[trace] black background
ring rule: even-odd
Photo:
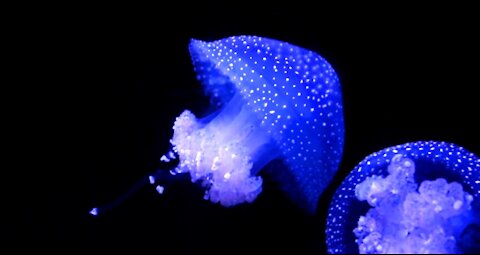
[[[292,3],[265,8],[239,3],[234,7],[203,4],[185,4],[184,8],[173,9],[160,7],[138,12],[118,11],[114,8],[98,11],[77,12],[73,9],[53,18],[46,15],[40,26],[32,21],[33,52],[39,55],[34,64],[42,66],[45,58],[55,63],[47,68],[56,86],[43,86],[42,91],[47,93],[41,112],[55,113],[47,117],[43,114],[39,126],[45,121],[55,123],[42,137],[47,144],[54,145],[56,151],[48,154],[54,163],[51,169],[37,174],[40,179],[34,183],[47,190],[46,196],[29,192],[26,200],[12,199],[17,204],[27,205],[29,209],[21,213],[18,221],[7,222],[5,230],[11,238],[24,237],[54,245],[64,243],[71,244],[69,250],[119,252],[132,248],[135,253],[192,253],[271,252],[294,251],[299,254],[317,254],[325,251],[324,226],[330,197],[343,178],[367,155],[390,146],[418,140],[439,140],[456,143],[479,155],[478,95],[476,88],[479,84],[478,18],[473,8],[454,6],[359,6],[296,5]],[[135,182],[160,166],[158,158],[168,150],[174,120],[185,108],[200,113],[209,103],[195,77],[187,46],[191,38],[210,41],[234,35],[257,35],[289,42],[317,52],[329,61],[337,72],[342,85],[346,134],[343,160],[335,179],[324,193],[315,215],[304,214],[289,201],[274,183],[265,180],[264,190],[254,203],[231,208],[224,208],[204,200],[202,190],[190,182],[177,183],[161,197],[150,187],[141,189],[117,208],[95,218],[88,215],[89,208],[110,202],[127,191]],[[50,137],[59,137],[60,143],[50,143]]]

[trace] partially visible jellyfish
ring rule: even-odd
[[[338,188],[332,199],[327,218],[326,239],[328,253],[471,253],[480,251],[480,158],[463,148],[451,143],[431,141],[420,141],[391,147],[372,154],[359,163]]]
[[[282,41],[254,36],[235,36],[211,42],[206,42],[192,39],[189,48],[197,78],[202,84],[206,93],[212,99],[211,112],[198,119],[191,111],[186,110],[177,117],[173,127],[174,133],[171,140],[172,150],[162,157],[162,161],[169,161],[174,158],[180,163],[170,172],[174,175],[189,174],[192,182],[199,183],[205,188],[205,198],[226,207],[254,201],[262,190],[262,179],[259,173],[266,165],[273,161],[280,162],[271,172],[271,177],[277,181],[296,205],[310,213],[315,212],[320,194],[331,180],[337,169],[343,152],[344,128],[341,89],[337,75],[329,63],[315,52]],[[152,184],[159,179],[151,174]]]

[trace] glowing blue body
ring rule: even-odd
[[[400,154],[414,161],[417,170],[415,172],[414,177],[417,182],[428,180],[433,180],[439,178],[443,178],[450,182],[457,182],[461,184],[464,190],[473,196],[472,208],[478,212],[480,208],[480,159],[472,153],[454,144],[430,141],[431,142],[419,142],[409,143],[388,148],[372,154],[367,157],[355,167],[355,168],[346,178],[335,193],[330,206],[327,221],[326,238],[328,253],[358,253],[358,249],[353,231],[357,226],[360,215],[365,214],[369,207],[367,203],[357,200],[355,192],[357,185],[365,181],[366,178],[374,175],[381,176],[387,175],[387,167],[394,156]]]
[[[273,171],[292,200],[307,211],[314,212],[317,206],[318,198],[337,170],[343,152],[344,136],[344,127],[341,90],[337,75],[328,62],[316,53],[281,41],[253,36],[235,36],[212,42],[191,40],[190,51],[197,77],[202,83],[207,94],[211,96],[216,112],[200,120],[203,124],[218,122],[215,118],[229,119],[229,115],[237,114],[236,118],[248,119],[248,125],[256,126],[255,135],[250,141],[268,141],[251,153],[254,166],[250,172],[254,175],[266,164],[276,158],[281,158],[287,169],[277,169]],[[219,128],[220,132],[242,133],[242,130],[231,130]]]

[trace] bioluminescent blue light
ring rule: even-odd
[[[431,141],[420,141],[387,148],[372,154],[359,163],[338,188],[332,199],[327,217],[326,242],[329,253],[466,253],[478,252],[480,248],[480,158],[463,148],[451,143]]]
[[[98,208],[92,208],[89,213],[94,216],[97,216],[98,214]]]
[[[189,47],[195,71],[206,92],[212,99],[214,111],[206,116],[198,119],[191,111],[186,110],[176,120],[174,126],[174,134],[171,140],[173,151],[178,154],[180,162],[175,171],[181,173],[189,173],[193,182],[200,182],[206,189],[205,198],[225,206],[231,206],[255,200],[262,190],[262,180],[258,173],[267,164],[275,159],[282,159],[285,167],[273,170],[273,175],[280,182],[287,193],[298,206],[310,212],[314,212],[320,195],[330,181],[337,169],[342,155],[344,139],[344,126],[340,83],[335,71],[327,61],[315,52],[282,41],[254,36],[235,36],[211,42],[191,40]]]

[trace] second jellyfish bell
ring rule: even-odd
[[[235,36],[211,42],[206,42],[192,39],[189,48],[198,80],[202,83],[205,91],[212,99],[212,112],[200,118],[187,109],[174,122],[174,133],[171,140],[172,150],[178,156],[179,164],[172,172],[177,173],[189,173],[192,181],[200,183],[206,189],[205,198],[225,206],[231,206],[246,202],[253,202],[262,190],[262,179],[258,174],[261,169],[274,159],[282,159],[284,167],[272,170],[275,178],[295,204],[310,213],[315,212],[320,194],[331,180],[339,165],[343,150],[344,138],[344,126],[341,91],[339,80],[332,66],[323,58],[315,52],[278,40],[254,36]]]
[[[478,253],[480,249],[480,158],[471,152],[455,144],[437,141],[418,141],[390,147],[371,154],[358,164],[337,189],[332,199],[327,217],[326,238],[328,252],[338,254],[351,253],[437,253]]]

